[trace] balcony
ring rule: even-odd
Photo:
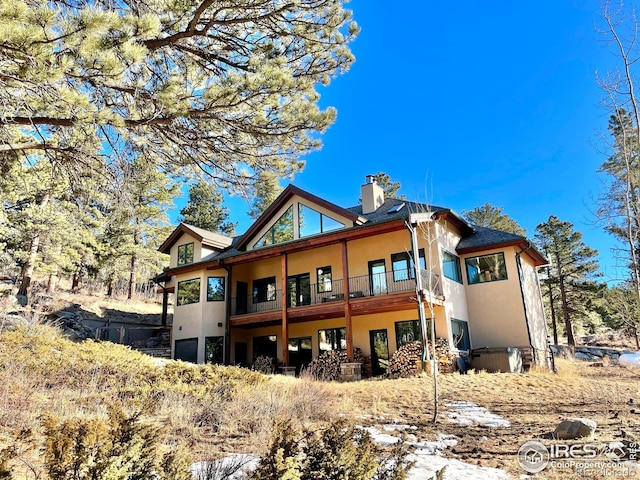
[[[396,270],[355,277],[350,277],[348,281],[349,298],[353,300],[365,299],[373,297],[381,297],[404,293],[415,292],[416,284],[412,271],[402,270]],[[318,285],[298,281],[295,288],[289,290],[287,296],[287,309],[315,305],[329,305],[335,302],[344,303],[343,281],[341,278]],[[231,297],[231,316],[270,312],[282,310],[282,290],[268,289],[257,296],[250,295],[245,298]],[[422,277],[423,289],[432,291],[435,297],[442,298],[442,286],[439,275],[422,270]]]

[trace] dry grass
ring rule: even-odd
[[[115,402],[132,411],[144,409],[146,421],[164,427],[168,442],[179,440],[190,446],[194,460],[211,459],[230,452],[260,454],[264,452],[276,421],[296,419],[310,427],[339,416],[349,416],[359,423],[376,422],[382,417],[417,426],[418,439],[433,440],[441,433],[457,435],[459,444],[445,453],[471,463],[504,469],[516,477],[523,473],[515,462],[519,446],[532,439],[544,439],[564,417],[589,417],[599,424],[593,441],[607,442],[627,436],[640,436],[640,372],[617,366],[592,367],[585,363],[559,360],[557,375],[542,370],[523,374],[492,374],[476,372],[440,376],[440,416],[437,424],[433,425],[433,389],[430,377],[390,380],[373,379],[354,383],[324,383],[282,376],[265,376],[235,367],[196,366],[174,361],[161,366],[154,360],[122,346],[90,341],[78,344],[65,340],[52,328],[35,324],[15,331],[0,334],[0,448],[12,443],[18,446],[21,462],[26,462],[37,471],[43,471],[38,454],[41,437],[41,417],[46,411],[61,418],[106,416],[108,404]],[[492,430],[479,426],[462,426],[449,422],[444,414],[446,400],[469,400],[509,420],[512,428]],[[552,470],[536,477],[557,479],[582,478],[569,470]],[[22,463],[21,478],[31,478]]]
[[[484,372],[465,374],[440,375],[440,414],[437,425],[432,424],[433,410],[433,390],[431,377],[393,380],[365,381],[354,384],[331,384],[333,393],[342,398],[354,415],[370,415],[392,418],[418,426],[417,434],[423,439],[435,439],[439,432],[458,436],[458,445],[447,452],[469,463],[504,469],[515,477],[524,473],[517,464],[517,452],[520,446],[530,440],[553,442],[548,437],[562,419],[569,417],[584,417],[596,420],[598,427],[592,441],[604,443],[630,436],[640,441],[640,372],[617,366],[592,367],[587,363],[558,360],[558,374],[537,370],[526,374],[491,374]],[[463,400],[473,402],[510,421],[512,426],[507,429],[489,429],[478,425],[464,426],[449,422],[443,412],[447,409],[441,405],[448,400]],[[591,478],[578,475],[570,470],[554,470],[540,473],[535,478]]]

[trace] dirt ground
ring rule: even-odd
[[[560,443],[583,444],[585,440],[561,441],[551,439],[551,433],[562,420],[569,417],[582,417],[594,420],[599,425],[590,443],[606,443],[626,439],[640,441],[640,369],[630,369],[615,365],[596,367],[589,364],[567,360],[558,360],[558,374],[537,371],[521,374],[491,374],[485,373],[439,375],[439,412],[437,424],[433,424],[433,381],[431,377],[396,380],[370,380],[347,384],[334,384],[333,389],[345,401],[345,407],[375,417],[369,422],[376,423],[375,418],[385,417],[419,427],[414,433],[422,440],[435,440],[439,434],[456,435],[458,443],[455,447],[445,450],[445,454],[473,464],[502,469],[517,478],[526,473],[517,463],[517,454],[521,445],[530,440],[537,440],[546,444]],[[508,428],[489,428],[477,425],[462,425],[450,422],[444,403],[457,400],[473,402],[508,420],[512,426]],[[534,478],[602,478],[603,472],[582,475],[570,468],[542,472]],[[626,478],[640,478],[640,471],[634,472],[606,472]],[[634,476],[622,476],[627,473]]]

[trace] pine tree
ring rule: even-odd
[[[504,207],[496,207],[487,202],[483,205],[468,211],[462,209],[462,216],[469,222],[475,225],[479,226],[513,233],[517,235],[526,236],[526,230],[519,225],[516,221],[503,212]]]
[[[187,204],[180,212],[181,217],[179,221],[214,232],[219,232],[233,237],[236,225],[228,220],[229,216],[229,209],[223,205],[223,194],[216,186],[203,180],[194,183],[189,186],[189,199]]]
[[[249,212],[249,216],[255,220],[273,203],[283,190],[279,183],[279,177],[275,174],[271,172],[262,172],[258,177],[255,183],[254,194]]]
[[[0,152],[54,153],[71,177],[78,166],[92,164],[110,167],[137,157],[130,152],[144,151],[148,161],[173,173],[205,172],[218,179],[225,188],[245,191],[254,177],[262,171],[276,171],[280,177],[291,175],[302,167],[299,157],[320,147],[319,133],[331,125],[336,115],[334,108],[320,109],[316,87],[347,70],[354,59],[347,45],[359,30],[340,0],[328,0],[216,2],[209,0],[150,0],[143,2],[114,2],[110,0],[51,0],[45,3],[26,0],[0,0],[0,55],[3,59],[0,77]]]
[[[126,276],[127,299],[133,298],[137,282],[141,279],[151,278],[157,271],[162,269],[163,257],[155,250],[170,232],[169,220],[166,210],[171,205],[178,191],[178,187],[167,174],[157,169],[153,163],[140,155],[130,164],[124,164],[120,179],[121,184],[113,193],[114,200],[108,213],[107,226],[103,239],[105,252],[101,260],[109,295],[113,294],[114,284]]]
[[[565,332],[569,346],[575,347],[574,324],[576,319],[580,314],[584,315],[588,298],[594,294],[597,288],[594,278],[598,267],[597,258],[597,251],[587,246],[582,240],[582,234],[574,230],[573,223],[560,220],[552,214],[546,222],[539,224],[536,228],[535,238],[540,249],[547,255],[550,262],[547,281],[556,286],[559,293],[557,297],[551,295],[549,300],[555,308],[557,300],[564,320]]]

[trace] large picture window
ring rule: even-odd
[[[196,303],[200,302],[200,278],[178,282],[178,286],[177,305],[179,306]]]
[[[320,351],[343,350],[347,349],[346,340],[346,327],[341,328],[323,329],[318,331],[318,343]]]
[[[332,271],[331,266],[326,266],[317,269],[317,292],[319,293],[332,292]]]
[[[507,279],[506,265],[505,264],[504,253],[499,253],[468,258],[465,261],[468,279],[468,284],[474,284]]]
[[[254,248],[262,247],[290,241],[294,239],[293,205],[291,205],[285,212],[261,238],[254,244]]]
[[[320,233],[328,232],[334,230],[344,228],[344,224],[307,206],[301,203],[298,204],[299,220],[299,237],[304,237]]]
[[[263,279],[253,280],[253,303],[258,303],[272,301],[276,301],[276,284],[275,277],[268,277]]]
[[[462,283],[462,276],[460,263],[460,259],[455,255],[442,249],[443,272],[444,276],[459,283]]]
[[[392,254],[391,257],[393,273],[393,280],[396,282],[415,278],[415,273],[413,267],[413,262],[411,256],[408,252],[402,252],[400,253]],[[425,249],[419,249],[419,260],[421,269],[426,269],[425,254]]]
[[[224,301],[225,297],[225,277],[208,277],[207,284],[207,301]]]
[[[194,243],[193,242],[178,246],[177,261],[177,265],[184,265],[193,263],[194,259]]]

